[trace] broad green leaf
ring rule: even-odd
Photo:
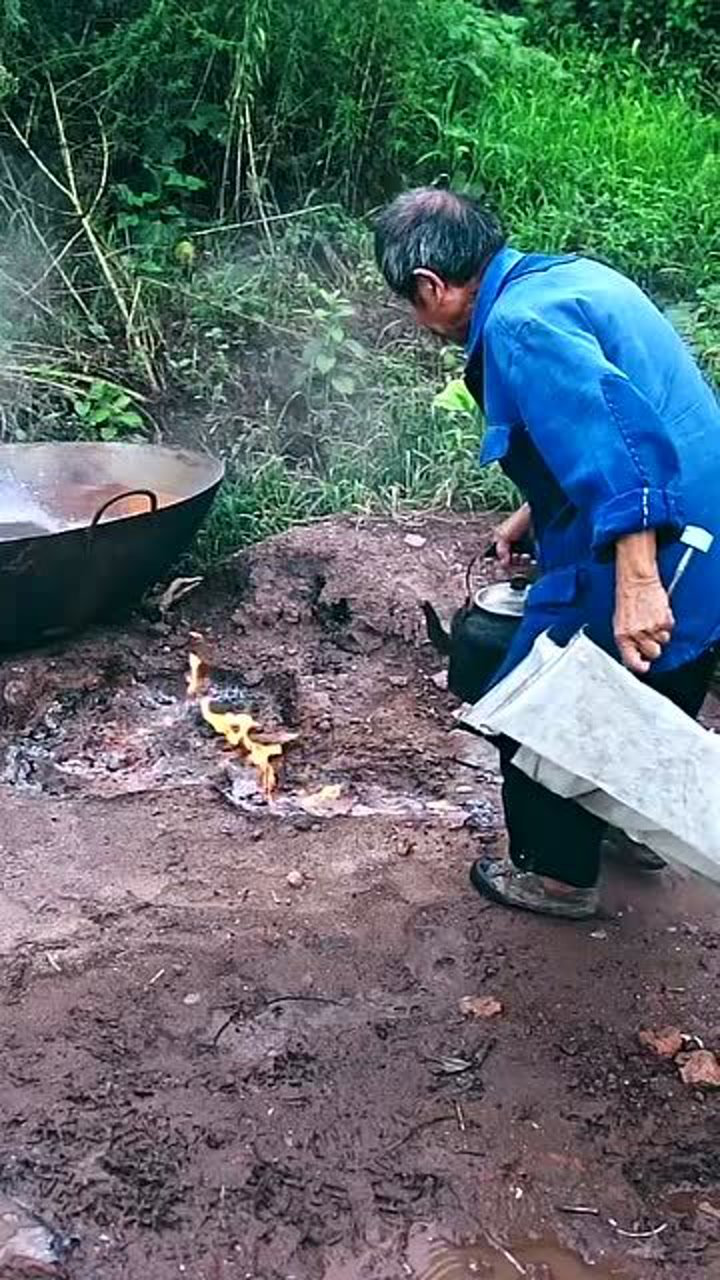
[[[452,379],[434,398],[433,403],[434,408],[453,413],[461,413],[473,416],[477,413],[477,406],[463,378]]]
[[[333,377],[331,383],[332,387],[339,395],[346,396],[350,396],[354,393],[356,386],[355,380],[350,375],[341,373]]]
[[[318,354],[315,360],[315,367],[320,374],[324,376],[330,373],[336,364],[336,359],[335,355],[325,351]]]

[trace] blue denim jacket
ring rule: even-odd
[[[595,642],[617,657],[612,631],[615,586],[614,543],[626,534],[647,529],[657,530],[661,577],[668,584],[684,550],[678,538],[686,524],[701,526],[715,536],[711,551],[695,555],[671,600],[677,623],[672,640],[652,670],[668,670],[691,661],[720,640],[720,406],[686,346],[663,315],[636,285],[605,265],[578,257],[525,256],[506,246],[495,255],[482,278],[472,318],[465,380],[485,414],[486,427],[480,463],[499,462],[531,505],[541,572],[503,673],[523,658],[539,633],[550,628],[562,641],[584,625]]]

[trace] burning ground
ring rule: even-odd
[[[229,1276],[305,1280],[460,1280],[468,1274],[550,1280],[660,1280],[720,1275],[720,1128],[716,1095],[683,1083],[676,1064],[637,1039],[640,1029],[671,1027],[720,1048],[716,891],[670,875],[652,883],[610,875],[607,919],[570,927],[490,910],[467,887],[467,865],[478,845],[499,839],[499,793],[493,758],[449,736],[452,706],[432,678],[439,664],[422,640],[419,601],[427,597],[448,611],[461,595],[465,562],[485,539],[482,520],[402,523],[334,521],[272,540],[221,570],[166,614],[146,613],[0,668],[3,881],[0,897],[3,1009],[0,1187],[77,1240],[64,1263],[72,1280]],[[475,1253],[430,1243],[432,1237],[483,1244]]]

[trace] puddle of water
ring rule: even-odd
[[[506,1249],[486,1242],[460,1247],[430,1236],[413,1234],[408,1248],[408,1260],[415,1280],[523,1280],[591,1280],[630,1280],[629,1276],[607,1262],[588,1264],[576,1254],[552,1240],[514,1243]]]

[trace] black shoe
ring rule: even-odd
[[[595,916],[599,905],[599,895],[597,887],[585,888],[574,888],[568,894],[553,894],[546,886],[542,877],[533,872],[518,870],[508,859],[499,860],[486,856],[480,858],[472,865],[470,873],[471,883],[482,895],[496,903],[558,918],[577,920],[589,919]]]

